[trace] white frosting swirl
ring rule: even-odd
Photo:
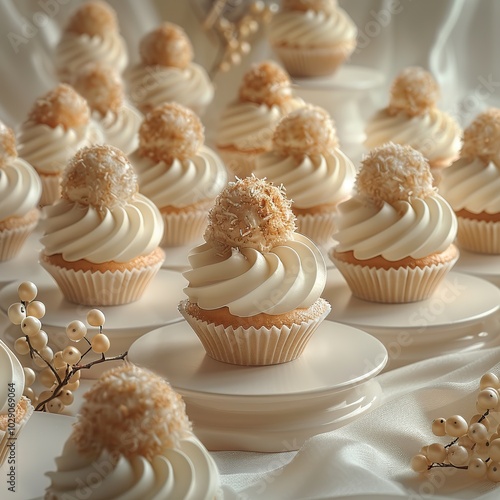
[[[201,309],[212,310],[227,306],[231,314],[241,317],[246,317],[262,313],[277,315],[289,312],[299,308],[308,308],[320,297],[326,282],[326,268],[323,257],[315,245],[303,235],[295,233],[293,239],[273,248],[268,252],[260,252],[253,248],[232,249],[230,256],[221,256],[210,244],[205,243],[193,249],[188,257],[192,269],[183,273],[189,284],[184,290],[190,301],[198,304]]]
[[[416,198],[409,201],[397,201],[392,205],[384,202],[381,208],[366,202],[365,198],[356,195],[338,206],[338,230],[333,236],[338,243],[337,252],[353,251],[355,259],[364,260],[380,256],[389,261],[395,261],[410,257],[418,259],[446,250],[454,240],[457,232],[457,220],[452,208],[440,195],[434,195],[424,199]]]
[[[472,213],[478,214],[484,212],[491,214],[495,214],[500,213],[500,171],[498,166],[492,162],[485,164],[482,160],[476,159],[470,160],[463,158],[453,164],[445,170],[439,188],[441,193],[451,205],[455,211],[465,209]]]
[[[155,205],[141,194],[137,194],[132,201],[123,206],[119,205],[112,209],[108,209],[101,215],[95,208],[61,199],[53,205],[44,207],[43,217],[40,223],[43,233],[41,240],[46,255],[62,254],[64,260],[71,262],[83,259],[93,263],[116,262],[127,262],[139,256],[147,255],[157,248],[161,240],[164,228],[161,215]]]
[[[400,112],[392,116],[384,109],[375,114],[369,122],[366,128],[366,136],[365,146],[369,149],[380,146],[388,142],[393,142],[398,144],[409,145],[420,152],[431,162],[449,159],[453,159],[458,156],[461,145],[461,130],[458,124],[452,117],[436,108],[432,108],[426,114],[410,117],[404,112]]]
[[[298,159],[291,157],[284,157],[274,152],[266,153],[257,158],[256,176],[266,179],[276,185],[284,185],[287,197],[293,201],[293,206],[299,208],[308,208],[324,204],[336,204],[344,200],[350,195],[356,175],[356,170],[350,159],[336,147],[329,155],[308,156]]]
[[[1,339],[0,341],[0,383],[3,389],[0,393],[0,415],[4,415],[8,413],[19,403],[24,389],[25,377],[23,368],[20,362],[16,356]],[[12,391],[8,390],[12,387]],[[14,384],[10,386],[7,384]]]
[[[105,116],[101,116],[98,112],[94,111],[92,114],[93,119],[99,124],[103,132],[105,143],[116,147],[121,150],[124,154],[128,155],[137,148],[139,144],[138,131],[143,118],[142,113],[128,104],[124,104],[117,113],[112,111],[108,111]]]
[[[103,38],[99,36],[90,36],[86,34],[77,34],[68,32],[63,35],[56,48],[55,55],[55,65],[61,81],[70,81],[73,75],[81,69],[86,64],[92,62],[102,62],[116,69],[119,73],[123,72],[128,63],[128,54],[126,45],[122,36],[118,33],[109,33]]]
[[[128,92],[131,102],[140,109],[155,107],[166,102],[176,102],[193,110],[198,114],[202,113],[207,105],[212,101],[214,94],[214,88],[205,69],[196,63],[191,63],[184,69],[172,67],[137,65],[127,72],[126,77],[128,84]]]
[[[20,158],[16,158],[9,163],[6,167],[0,169],[0,220],[4,220],[10,217],[23,217],[36,207],[40,199],[42,190],[41,180],[35,170],[24,160]]]
[[[140,456],[129,459],[123,456],[115,458],[105,451],[97,457],[86,456],[79,453],[72,439],[66,442],[61,456],[56,459],[57,471],[46,473],[51,481],[45,496],[45,500],[59,500],[81,498],[85,494],[85,498],[113,500],[128,499],[155,500],[212,500],[218,495],[219,487],[218,471],[215,462],[206,449],[194,435],[181,440],[179,449],[167,449],[161,454],[150,460]]]
[[[269,38],[271,43],[276,44],[283,44],[302,47],[305,46],[329,46],[346,41],[355,41],[357,34],[357,30],[356,26],[352,20],[343,9],[337,8],[329,14],[309,10],[305,12],[297,11],[283,11],[279,12],[273,17],[269,27]]]
[[[73,129],[66,129],[60,125],[54,128],[44,124],[39,124],[28,121],[21,126],[17,139],[18,145],[18,154],[35,168],[41,174],[60,174],[65,168],[67,163],[79,148],[103,141],[103,135],[99,127],[93,120],[87,125]]]
[[[167,165],[162,161],[158,163],[147,157],[142,157],[136,152],[130,156],[130,160],[138,176],[140,192],[152,201],[160,208],[169,206],[184,207],[205,200],[213,200],[221,191],[227,182],[227,175],[225,167],[222,161],[216,153],[206,146],[202,146],[195,156],[184,161],[174,160],[171,165]]]

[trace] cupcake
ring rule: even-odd
[[[16,459],[15,446],[16,440],[22,428],[28,421],[34,410],[29,399],[22,395],[25,383],[25,376],[23,368],[19,360],[3,341],[0,340],[0,384],[3,389],[0,392],[0,466],[6,461]]]
[[[116,499],[120,498],[176,500],[180,499],[213,500],[219,495],[220,481],[218,469],[213,459],[204,446],[193,433],[191,424],[186,414],[184,401],[163,378],[149,371],[130,364],[106,371],[86,394],[72,432],[65,443],[61,454],[56,460],[56,470],[46,473],[51,482],[45,493],[45,500],[73,498]]]
[[[66,84],[60,84],[55,88],[36,100],[25,122],[21,125],[18,136],[18,152],[20,156],[34,167],[42,180],[42,192],[40,204],[45,205],[54,203],[60,196],[60,183],[62,173],[69,159],[81,148],[102,140],[102,133],[97,125],[91,120],[89,108],[85,99],[81,96],[70,86]]]
[[[153,203],[138,192],[137,176],[128,160],[122,152],[111,146],[93,146],[80,149],[69,163],[64,173],[62,184],[62,196],[58,202],[44,208],[41,226],[43,233],[41,240],[43,247],[40,256],[40,264],[51,274],[67,300],[79,304],[94,306],[120,305],[138,300],[163,263],[164,253],[159,247],[163,232],[163,223],[160,213]]]
[[[375,114],[369,121],[366,127],[366,134],[365,147],[371,149],[389,142],[410,146],[419,151],[426,157],[430,165],[431,171],[435,179],[434,184],[438,185],[443,169],[451,164],[458,157],[461,145],[462,130],[454,118],[439,109],[436,104],[439,98],[439,86],[431,74],[422,68],[418,67],[407,67],[393,81],[389,105]]]
[[[330,311],[330,304],[320,297],[326,282],[326,267],[321,253],[311,240],[295,231],[295,219],[288,200],[281,189],[255,177],[248,177],[228,184],[219,196],[209,214],[209,221],[204,237],[205,243],[193,249],[188,257],[191,268],[183,274],[189,284],[184,290],[188,298],[180,303],[179,309],[199,338],[209,356],[219,361],[240,365],[269,365],[291,361],[300,356],[317,327]]]
[[[198,64],[193,62],[193,49],[190,41],[183,29],[173,23],[165,22],[142,38],[139,47],[141,62],[127,71],[128,92],[132,103],[145,114],[158,105],[173,101],[190,108],[198,115],[202,115],[207,106],[211,103],[214,95],[214,89],[206,70]]]
[[[225,167],[218,155],[204,144],[204,130],[201,121],[193,111],[177,103],[166,103],[149,112],[140,127],[140,148],[129,157],[137,173],[140,192],[156,204],[164,220],[164,233],[161,246],[168,247],[184,245],[200,240],[207,223],[207,214],[216,197],[226,184],[227,178]]]
[[[444,171],[440,187],[442,194],[452,206],[458,218],[458,229],[457,242],[461,248],[474,252],[489,254],[500,254],[500,175],[500,109],[490,108],[478,115],[475,119],[464,131],[463,142],[460,159]]]
[[[422,154],[410,147],[389,143],[371,151],[363,161],[355,183],[355,193],[351,198],[338,206],[338,231],[333,235],[338,244],[330,251],[330,256],[356,297],[370,301],[390,303],[404,303],[428,299],[458,259],[458,250],[453,244],[457,231],[457,221],[453,210],[433,185],[429,164]]]
[[[55,66],[59,79],[64,82],[70,82],[75,74],[79,71],[81,67],[90,62],[99,62],[107,64],[119,73],[123,72],[128,63],[128,54],[126,44],[119,32],[119,27],[115,11],[106,2],[93,0],[84,2],[71,16],[55,49]]]
[[[215,135],[215,143],[217,148],[230,172],[239,177],[246,177],[254,171],[256,156],[271,150],[273,133],[280,119],[290,112],[304,105],[303,101],[299,98],[294,97],[289,76],[280,66],[271,61],[265,61],[253,66],[246,72],[240,85],[237,99],[229,103],[221,115]]]
[[[271,46],[290,75],[294,77],[313,77],[333,74],[350,56],[356,47],[357,30],[356,26],[348,14],[337,5],[337,0],[282,0],[280,9],[271,20],[268,37]]]
[[[115,69],[102,63],[88,63],[76,75],[73,81],[73,86],[77,92],[85,98],[91,110],[92,118],[101,128],[104,136],[104,142],[116,147],[128,155],[138,147],[138,132],[143,116],[138,110],[125,100],[125,94],[121,77]]]
[[[352,162],[339,148],[335,129],[329,114],[320,107],[306,106],[290,113],[280,121],[274,133],[272,150],[259,156],[256,161],[255,175],[285,187],[287,197],[292,200],[292,209],[297,219],[297,231],[310,238],[318,245],[323,245],[329,241],[335,230],[335,222],[336,206],[350,196],[356,174],[356,170]]]
[[[17,156],[15,137],[13,131],[0,122],[0,261],[5,261],[11,259],[17,255],[28,237],[35,228],[38,222],[40,213],[37,207],[42,193],[42,186],[40,178],[32,166]]]

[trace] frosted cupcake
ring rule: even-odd
[[[45,500],[54,500],[68,498],[97,498],[110,500],[119,498],[176,500],[180,499],[213,500],[218,496],[220,482],[218,469],[211,455],[193,433],[191,424],[186,414],[184,401],[165,380],[150,371],[128,364],[105,372],[86,394],[72,433],[66,441],[61,454],[56,460],[56,471],[46,473],[50,480],[45,496]]]
[[[253,66],[246,72],[240,85],[237,99],[230,102],[221,115],[215,137],[216,146],[230,172],[239,177],[249,176],[255,169],[255,163],[257,156],[272,149],[272,137],[275,129],[281,118],[290,112],[304,105],[301,99],[294,97],[289,76],[280,66],[271,61],[265,61]]]
[[[23,368],[17,357],[7,346],[4,342],[0,340],[0,383],[3,388],[0,394],[0,467],[8,458],[16,460],[16,454],[10,457],[11,444],[15,444],[18,436],[23,427],[28,421],[34,410],[29,399],[22,395],[25,383],[25,376]]]
[[[137,178],[132,166],[122,152],[111,146],[94,146],[80,149],[69,163],[64,173],[61,200],[51,206],[45,207],[41,224],[43,235],[40,241],[44,247],[40,256],[40,263],[54,278],[66,299],[77,304],[106,306],[125,304],[139,299],[163,263],[164,253],[159,247],[163,232],[163,223],[160,213],[153,203],[138,192]]]
[[[5,261],[11,259],[17,255],[28,237],[35,228],[38,222],[40,213],[38,209],[38,204],[42,191],[41,179],[31,165],[17,156],[14,132],[0,121],[0,261]]]
[[[282,0],[280,11],[274,15],[270,23],[268,36],[270,44],[290,75],[297,77],[312,77],[332,74],[350,57],[356,46],[357,30],[356,26],[348,14],[343,9],[339,7],[336,0]]]
[[[268,180],[277,185],[283,185],[286,191],[287,197],[293,200],[292,209],[297,219],[297,231],[310,238],[318,245],[323,245],[329,241],[335,230],[335,222],[336,206],[350,196],[356,174],[356,170],[352,162],[338,147],[338,141],[333,123],[328,113],[321,108],[314,106],[306,106],[290,113],[279,122],[273,137],[273,150],[257,157],[255,175]]]
[[[465,129],[461,154],[461,158],[444,171],[440,186],[440,190],[442,194],[452,206],[458,218],[458,229],[457,242],[461,248],[474,252],[490,254],[500,254],[500,109],[490,108],[477,116],[473,122]]]
[[[20,156],[34,167],[42,181],[42,193],[40,204],[45,205],[52,204],[60,198],[60,184],[62,173],[69,159],[81,148],[102,140],[102,133],[96,124],[90,119],[90,111],[86,101],[70,85],[60,83],[57,87],[36,100],[25,122],[21,125],[18,135],[18,152]]]
[[[93,0],[83,3],[71,16],[57,45],[54,56],[56,69],[59,79],[64,82],[70,82],[75,74],[86,64],[90,62],[99,62],[104,63],[113,68],[119,73],[123,72],[128,63],[128,54],[125,42],[119,32],[119,27],[115,11],[106,2]]]
[[[128,92],[131,100],[144,114],[160,104],[173,101],[190,108],[198,115],[202,115],[207,106],[211,103],[214,95],[214,89],[206,70],[200,65],[193,61],[194,54],[191,42],[182,28],[172,23],[166,22],[147,34],[141,39],[139,47],[141,62],[127,71]]]
[[[439,109],[436,104],[439,98],[439,86],[431,74],[422,68],[418,67],[407,67],[393,81],[389,105],[375,114],[370,120],[366,128],[366,134],[365,147],[369,149],[380,146],[388,142],[407,145],[421,152],[428,161],[437,186],[443,170],[458,158],[461,145],[462,130],[454,118]]]
[[[165,228],[161,246],[167,247],[185,245],[201,239],[207,223],[208,210],[226,183],[227,177],[225,166],[216,153],[204,145],[204,130],[201,121],[193,111],[176,103],[167,103],[156,108],[146,116],[140,128],[140,148],[129,157],[137,173],[140,192],[154,202],[159,209],[163,218]]]
[[[198,336],[209,356],[219,361],[241,365],[269,365],[290,361],[300,356],[317,327],[330,311],[330,304],[320,297],[326,282],[326,267],[321,253],[309,239],[295,231],[295,218],[290,208],[290,202],[279,188],[253,176],[229,184],[219,196],[209,215],[209,221],[204,237],[206,242],[192,250],[188,256],[191,269],[183,273],[189,284],[184,290],[189,299],[180,302],[179,309]]]
[[[339,244],[331,250],[331,258],[346,280],[353,294],[362,299],[378,302],[395,303],[413,302],[429,298],[442,280],[458,259],[458,250],[453,244],[457,231],[457,220],[452,209],[432,184],[433,180],[428,163],[421,153],[409,147],[389,143],[371,151],[363,161],[357,177],[354,196],[338,206],[338,230],[333,237]]]
[[[92,119],[101,127],[104,137],[104,142],[118,148],[128,155],[138,147],[138,130],[143,118],[142,114],[126,100],[122,81],[119,72],[103,63],[88,63],[76,75],[73,81],[73,85],[76,91],[86,99],[92,114]]]

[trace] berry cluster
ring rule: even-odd
[[[99,331],[90,341],[87,337],[87,326],[79,320],[72,321],[66,328],[66,334],[69,340],[73,342],[83,341],[86,345],[82,351],[71,345],[54,353],[49,344],[48,334],[43,330],[41,320],[44,316],[46,311],[45,305],[40,301],[35,300],[38,292],[36,285],[30,282],[22,282],[17,289],[20,301],[11,305],[8,310],[9,320],[15,325],[20,325],[23,334],[14,342],[14,350],[21,355],[29,355],[35,365],[41,369],[37,374],[32,368],[24,367],[25,379],[25,386],[23,394],[31,400],[36,410],[54,413],[61,413],[65,407],[71,405],[74,399],[73,393],[80,385],[81,369],[89,369],[96,364],[107,361],[122,360],[126,357],[127,353],[112,357],[106,357],[105,353],[110,349],[110,340],[102,331],[105,320],[104,314],[99,309],[93,309],[89,311],[86,319],[89,326],[98,327]],[[90,352],[99,353],[100,357],[85,364],[84,359]],[[33,386],[36,380],[46,389],[36,394]]]
[[[480,389],[476,402],[477,413],[468,421],[460,415],[454,415],[447,418],[438,418],[432,421],[432,433],[437,436],[448,436],[454,439],[446,445],[436,442],[422,448],[419,453],[411,459],[411,467],[416,472],[424,472],[436,467],[452,467],[466,470],[470,476],[478,479],[485,478],[494,482],[500,482],[500,428],[493,414],[500,412],[500,380],[494,373],[485,373],[480,380]]]

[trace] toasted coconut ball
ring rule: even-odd
[[[282,118],[274,132],[273,139],[273,147],[276,152],[283,156],[294,156],[298,157],[319,155],[326,154],[338,145],[338,140],[333,122],[327,111],[317,106],[308,105],[292,112]]]
[[[327,13],[331,12],[337,8],[337,0],[282,0],[281,4],[284,11],[300,11],[305,12],[309,10],[317,12],[323,12]]]
[[[275,105],[280,106],[292,98],[291,83],[289,76],[279,65],[271,61],[266,61],[254,65],[245,74],[239,89],[239,100],[244,101],[271,106]]]
[[[144,36],[140,43],[139,50],[142,62],[146,65],[156,65],[184,69],[193,61],[193,48],[191,43],[185,32],[181,27],[169,22],[165,22],[157,28]]]
[[[389,112],[395,114],[402,111],[406,113],[410,116],[417,116],[425,113],[431,108],[435,106],[439,98],[439,87],[432,74],[420,67],[410,67],[403,69],[394,80],[391,89],[391,95],[389,107]]]
[[[191,425],[186,414],[184,401],[163,378],[150,371],[131,364],[125,364],[104,373],[85,395],[78,419],[73,429],[73,438],[80,453],[94,456],[105,450],[115,457],[122,455],[130,459],[139,456],[151,460],[156,456],[161,455],[165,450],[178,448],[180,440],[191,433]]]
[[[80,6],[73,14],[70,18],[65,30],[66,32],[80,35],[97,36],[103,38],[109,33],[118,31],[118,23],[115,11],[106,2],[94,0],[95,1],[88,1]]]
[[[482,159],[486,162],[494,161],[500,167],[500,109],[496,108],[490,108],[479,114],[468,127],[464,130],[463,141],[461,156],[467,158],[473,158],[478,157]]]
[[[52,128],[60,126],[67,130],[88,124],[90,119],[90,112],[89,107],[85,99],[74,90],[74,88],[67,84],[61,83],[55,88],[36,100],[27,120],[40,124],[44,124]]]
[[[408,201],[414,198],[426,198],[436,193],[436,189],[433,185],[433,179],[428,162],[422,154],[411,147],[392,143],[388,143],[379,147],[372,149],[364,159],[356,179],[356,188],[358,193],[367,197],[378,205],[383,201],[391,204],[398,201]]]
[[[192,110],[176,103],[166,103],[155,108],[145,116],[139,130],[139,154],[150,158],[157,162],[163,161],[170,165],[174,159],[183,160],[194,157],[204,142],[204,128],[199,118]]]
[[[204,236],[205,240],[213,245],[216,250],[222,254],[226,252],[231,248],[254,248],[260,251],[267,251],[291,239],[295,230],[295,217],[291,209],[291,200],[286,198],[283,188],[279,188],[264,180],[251,176],[234,182],[230,182],[217,198],[214,207],[209,211],[208,223]]]
[[[125,96],[122,81],[119,73],[114,68],[102,63],[94,62],[85,65],[76,75],[73,84],[76,91],[86,99],[88,104],[93,111],[96,111],[103,116],[109,111],[118,112],[123,105]]]
[[[17,157],[17,153],[15,135],[12,129],[8,127],[0,121],[0,168],[5,167],[11,161]]]
[[[117,148],[107,145],[95,145],[88,147],[81,148],[70,161],[63,174],[61,184],[62,198],[67,200],[96,208],[100,213],[104,213],[106,209],[111,209],[117,206],[124,205],[131,200],[138,191],[138,183],[136,173],[126,156]]]

